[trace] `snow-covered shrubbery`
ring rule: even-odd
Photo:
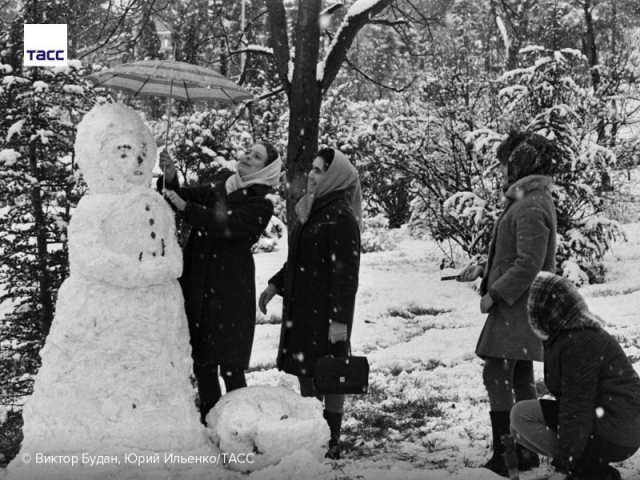
[[[267,197],[274,205],[274,213],[266,229],[261,236],[260,240],[252,248],[252,253],[265,252],[271,252],[278,248],[280,243],[281,239],[287,235],[287,228],[285,224],[286,218],[286,205],[284,200],[279,194],[276,193],[267,195]]]
[[[40,365],[39,351],[51,325],[58,288],[68,274],[67,227],[73,209],[84,192],[84,188],[77,175],[73,146],[75,135],[74,122],[97,101],[96,93],[82,76],[86,73],[79,61],[70,61],[68,67],[21,69],[0,62],[0,204],[3,208],[0,219],[0,303],[7,301],[11,305],[0,326],[0,377],[1,403],[19,411],[25,395],[31,394],[33,378]],[[0,50],[5,49],[4,40],[0,32]]]
[[[385,214],[391,227],[396,228],[406,223],[410,215],[410,204],[416,193],[411,187],[412,179],[405,169],[397,167],[408,163],[419,140],[421,119],[417,112],[407,112],[402,100],[386,100],[354,102],[345,101],[338,91],[324,102],[321,123],[320,143],[340,149],[356,166],[360,176],[363,192],[363,200],[367,210],[371,215]]]
[[[363,222],[364,226],[364,230],[361,237],[362,252],[367,253],[381,251],[393,250],[396,246],[397,242],[394,236],[394,231],[389,229],[389,221],[383,214],[379,214],[373,217],[365,217]]]
[[[620,225],[604,216],[608,198],[612,196],[617,186],[611,182],[612,170],[616,163],[615,153],[603,145],[613,142],[614,129],[603,128],[614,122],[606,116],[608,100],[590,88],[590,75],[586,59],[574,50],[555,52],[533,47],[521,51],[523,68],[508,72],[497,80],[499,105],[476,102],[474,111],[462,107],[455,111],[451,96],[444,100],[440,113],[444,112],[440,126],[434,125],[434,131],[441,127],[440,137],[433,142],[458,147],[445,149],[434,146],[432,152],[423,154],[423,161],[408,164],[418,178],[420,202],[415,203],[410,224],[414,232],[429,228],[437,241],[455,240],[472,257],[486,252],[493,225],[501,209],[500,180],[497,174],[498,163],[494,152],[509,129],[529,130],[543,135],[552,140],[558,148],[560,161],[554,173],[555,190],[554,195],[558,217],[558,269],[575,280],[586,275],[592,283],[599,276],[592,273],[593,263],[601,260],[613,239],[624,237]],[[442,82],[427,82],[425,89],[438,91],[453,80],[447,77]],[[482,89],[491,93],[492,84],[487,79],[487,84],[473,83],[480,98]],[[580,269],[583,275],[577,275],[575,267]]]

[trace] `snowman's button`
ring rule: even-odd
[[[149,218],[149,223],[150,225],[154,225],[155,222],[153,218],[151,218],[150,220]]]
[[[145,209],[146,211],[150,211],[150,207],[149,205],[145,205]]]
[[[151,238],[154,239],[156,238],[156,236],[155,232],[151,232]]]
[[[152,252],[152,256],[155,257],[156,257],[156,252]]]

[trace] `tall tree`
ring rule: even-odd
[[[306,184],[306,175],[309,170],[318,147],[320,112],[323,97],[333,83],[358,32],[391,4],[393,0],[358,0],[349,8],[323,58],[321,59],[321,37],[322,0],[298,0],[291,38],[288,32],[287,14],[283,0],[267,0],[271,42],[280,81],[288,98],[290,108],[286,165],[287,185],[286,194],[288,219],[291,224],[295,214],[293,206],[304,193]],[[292,59],[291,46],[295,54]]]

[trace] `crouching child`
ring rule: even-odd
[[[555,400],[526,400],[515,405],[511,412],[511,430],[517,442],[535,452],[552,458],[555,471],[549,480],[620,480],[620,473],[609,463],[622,461],[632,456],[640,446],[640,379],[617,341],[603,329],[603,320],[589,311],[587,304],[574,285],[567,279],[542,271],[535,279],[530,290],[528,305],[529,323],[535,333],[544,341],[544,370],[545,384]]]

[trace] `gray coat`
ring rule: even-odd
[[[528,360],[543,361],[543,345],[528,325],[527,304],[529,289],[536,275],[542,270],[555,273],[556,237],[556,213],[550,190],[552,181],[550,177],[541,175],[530,175],[514,183],[506,192],[507,202],[504,210],[496,222],[491,240],[488,259],[480,290],[481,295],[489,293],[495,303],[491,308],[477,344],[476,354],[482,357],[494,357],[515,360]]]

